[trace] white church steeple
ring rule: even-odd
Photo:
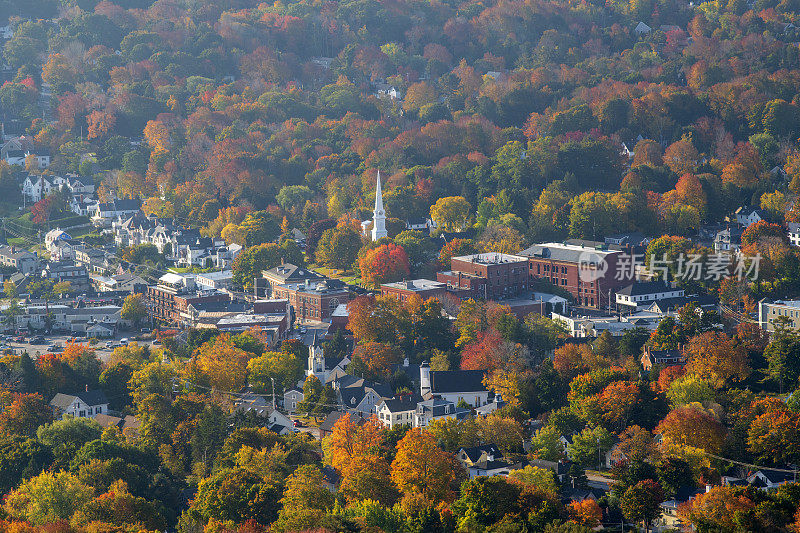
[[[376,196],[373,217],[373,225],[371,234],[373,242],[388,235],[385,225],[386,218],[382,198],[382,193],[380,177],[380,172],[378,169],[377,177]]]

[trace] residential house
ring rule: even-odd
[[[38,258],[34,253],[12,246],[4,245],[0,247],[0,264],[14,268],[21,273],[27,275],[34,273],[38,268]]]
[[[88,390],[88,385],[86,391],[74,394],[65,394],[59,393],[51,400],[50,405],[53,409],[55,418],[62,418],[65,416],[70,416],[74,418],[93,418],[99,414],[107,414],[108,410],[108,400],[102,390]]]
[[[755,223],[766,219],[765,213],[760,208],[751,206],[749,207],[740,207],[734,212],[735,221],[743,226],[747,227]]]
[[[240,397],[234,402],[236,411],[243,413],[253,412],[258,416],[266,418],[264,425],[270,430],[280,435],[284,435],[295,431],[294,424],[290,418],[276,409],[272,407],[272,399],[264,395],[258,395],[251,393],[246,393]]]
[[[721,230],[715,235],[713,243],[715,253],[721,253],[725,252],[734,253],[738,253],[741,247],[741,238],[743,231],[743,227],[730,227],[730,226]]]
[[[56,247],[56,243],[59,241],[72,241],[72,236],[68,234],[59,228],[55,228],[48,231],[45,235],[45,246],[46,250],[52,254]]]
[[[334,379],[331,383],[337,395],[337,403],[349,412],[366,418],[376,413],[376,409],[382,400],[391,399],[394,395],[390,387],[385,385],[371,382],[364,379],[349,375],[344,375]]]
[[[85,266],[77,264],[72,261],[52,261],[46,265],[42,271],[42,277],[48,279],[54,280],[56,282],[70,282],[72,289],[77,291],[90,289],[88,274]]]
[[[655,365],[666,366],[674,366],[678,365],[682,366],[688,361],[680,349],[654,350],[645,345],[643,354],[640,359],[640,361],[645,371],[650,371]]]
[[[787,234],[790,244],[796,246],[800,246],[800,224],[792,222],[787,223]]]
[[[479,407],[487,404],[490,393],[483,384],[484,372],[479,370],[431,371],[426,361],[420,365],[420,395],[426,399],[437,398],[449,401],[457,405],[462,400],[471,407]]]
[[[642,306],[658,300],[685,296],[685,291],[674,284],[659,280],[654,281],[636,281],[618,290],[615,295],[615,300],[618,308],[633,312],[637,310]]]
[[[413,422],[413,427],[426,427],[433,421],[446,419],[461,420],[467,417],[471,413],[471,409],[460,408],[451,401],[439,398],[432,398],[418,403]]]
[[[303,391],[297,388],[293,388],[288,391],[285,391],[283,397],[283,406],[285,411],[290,414],[294,414],[297,410],[297,406],[303,401],[304,397]]]
[[[330,412],[319,426],[320,432],[320,440],[332,434],[334,426],[338,420],[344,416],[350,416],[353,421],[358,425],[362,425],[366,420],[363,418],[345,411],[338,410]]]
[[[101,249],[90,246],[81,244],[73,246],[73,258],[76,265],[83,266],[89,271],[97,273],[105,273],[110,267],[109,259],[110,255]]]
[[[26,200],[32,203],[35,203],[50,195],[57,187],[53,184],[51,176],[37,175],[29,174],[25,179],[22,185],[22,194]]]
[[[417,405],[423,399],[416,395],[406,395],[397,398],[389,399],[383,399],[376,407],[376,412],[379,420],[387,427],[391,429],[404,425],[413,426]]]
[[[408,218],[406,221],[406,230],[414,230],[421,231],[425,233],[429,233],[432,229],[436,228],[436,224],[432,219],[424,217],[418,217],[414,218]]]
[[[480,476],[485,476],[489,477],[497,475],[507,476],[512,471],[522,467],[522,463],[512,463],[506,460],[497,446],[493,444],[484,445],[467,448],[461,448],[456,457],[469,472],[469,477],[472,478]]]
[[[653,525],[658,531],[681,531],[685,529],[686,525],[678,514],[678,508],[692,499],[697,495],[710,490],[711,486],[707,485],[705,489],[700,489],[690,486],[681,487],[673,497],[665,501],[660,504],[661,514],[656,520]]]
[[[141,201],[137,199],[114,199],[108,202],[100,202],[94,205],[89,208],[89,215],[95,225],[102,227],[111,227],[114,220],[126,219],[139,211],[141,207]]]
[[[123,417],[118,417],[106,414],[98,414],[93,418],[101,427],[106,428],[115,426],[124,434],[137,434],[142,422],[134,416],[130,415],[127,415]]]

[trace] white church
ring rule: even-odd
[[[372,242],[384,237],[389,236],[385,226],[386,222],[386,214],[383,206],[381,180],[380,177],[380,171],[378,170],[377,174],[376,195],[372,221],[366,220],[361,223],[362,230],[366,235],[369,224],[372,224],[372,228],[370,234]]]

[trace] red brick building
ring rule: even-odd
[[[447,287],[446,283],[424,279],[418,279],[384,284],[380,288],[383,296],[391,296],[403,302],[413,295],[418,295],[424,300],[432,297],[441,299],[447,291]]]
[[[628,273],[622,258],[625,254],[616,250],[610,250],[604,244],[592,247],[571,244],[555,243],[536,244],[518,254],[527,258],[530,279],[544,279],[568,291],[575,299],[578,305],[600,308],[609,306],[609,295],[613,302],[615,290],[629,283],[633,276],[632,272]]]
[[[151,318],[163,323],[184,326],[193,325],[193,319],[190,306],[213,303],[225,304],[231,302],[229,293],[214,291],[197,291],[192,278],[169,273],[161,277],[157,286],[148,286],[144,294],[144,300]]]
[[[498,253],[484,253],[465,256],[453,257],[451,261],[451,270],[437,273],[437,281],[446,284],[449,290],[468,297],[482,298],[488,300],[499,300],[514,297],[524,293],[529,289],[528,262],[527,257]]]
[[[273,286],[273,299],[288,299],[297,319],[307,319],[319,321],[326,321],[330,319],[331,314],[339,304],[346,304],[349,300],[349,291],[346,285],[338,280],[328,279],[323,281],[315,282],[310,284],[300,283]]]

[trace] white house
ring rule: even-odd
[[[791,222],[787,224],[787,235],[791,245],[800,246],[800,224]]]
[[[115,199],[109,202],[104,202],[95,204],[89,207],[89,214],[94,224],[100,226],[110,227],[113,221],[119,218],[127,218],[133,215],[139,211],[142,203],[138,200],[128,199]]]
[[[413,426],[417,405],[422,398],[408,395],[398,398],[382,400],[376,407],[376,412],[379,420],[390,429],[404,425]]]
[[[681,297],[685,295],[684,289],[679,288],[673,284],[660,280],[655,281],[637,281],[617,291],[615,296],[616,304],[628,310],[635,311],[641,306],[648,304],[654,301],[669,298]]]
[[[650,33],[652,29],[651,27],[643,22],[639,22],[635,28],[635,32],[639,35],[645,35]]]
[[[462,400],[472,407],[479,407],[488,404],[489,392],[483,384],[484,372],[479,370],[431,371],[426,361],[420,365],[420,393],[424,399],[439,398],[457,404]]]
[[[103,391],[99,390],[88,391],[88,386],[86,391],[75,394],[65,394],[59,393],[51,400],[50,404],[54,409],[54,413],[56,417],[62,418],[66,415],[76,418],[92,418],[98,414],[107,414],[108,410],[108,401]]]
[[[735,216],[736,222],[746,227],[765,219],[765,214],[760,208],[754,207],[740,207],[735,212]]]
[[[258,395],[251,393],[246,393],[235,401],[236,411],[245,413],[250,412],[254,412],[259,416],[267,418],[267,426],[270,430],[282,435],[295,431],[294,425],[291,419],[276,409],[272,409],[272,399],[265,395]]]
[[[223,271],[197,274],[196,278],[196,282],[199,287],[205,289],[213,289],[218,290],[231,288],[232,282],[232,277],[233,275],[231,270],[225,270]]]
[[[297,410],[297,406],[303,401],[304,395],[302,391],[297,388],[294,388],[284,393],[283,399],[284,403],[284,409],[287,413],[292,414]]]
[[[59,228],[56,228],[49,231],[45,234],[45,244],[46,250],[52,254],[56,247],[56,243],[59,241],[68,241],[72,240],[72,236],[68,234]]]

